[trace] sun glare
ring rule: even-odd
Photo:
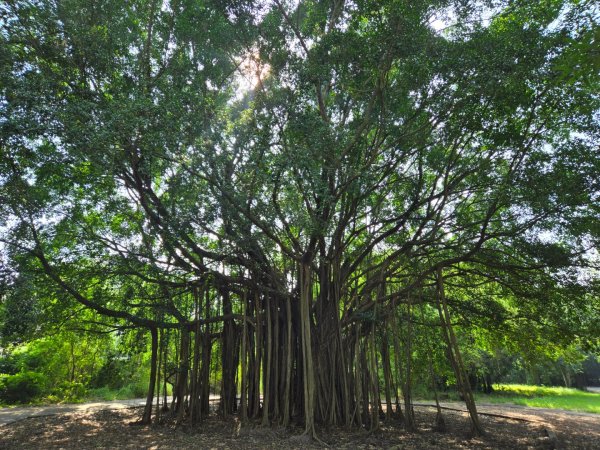
[[[259,59],[258,51],[254,50],[248,52],[242,57],[238,63],[237,74],[237,81],[238,89],[241,94],[260,88],[260,86],[268,75],[270,71],[270,66]]]

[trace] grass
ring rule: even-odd
[[[504,384],[499,385],[494,385],[494,393],[487,395],[477,395],[478,401],[492,403],[511,403],[526,406],[570,410],[600,414],[600,394],[596,393],[591,393],[569,388]]]

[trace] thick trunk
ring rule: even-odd
[[[327,261],[326,256],[322,253],[318,276],[319,293],[316,303],[316,327],[313,347],[319,351],[314,356],[316,365],[316,393],[317,391],[315,414],[316,419],[328,425],[350,424],[352,413],[350,403],[350,391],[348,385],[348,372],[346,352],[342,344],[342,333],[339,315],[340,311],[340,281],[341,273],[339,261],[335,259],[331,262]]]

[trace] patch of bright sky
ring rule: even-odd
[[[247,92],[254,90],[259,87],[262,82],[268,75],[270,71],[270,66],[266,63],[260,60],[257,49],[254,49],[247,52],[236,62],[238,65],[235,77],[236,95],[235,94],[236,100],[240,100]]]
[[[448,7],[435,12],[430,16],[429,24],[435,31],[441,34],[448,32],[457,25],[460,20],[454,7]],[[475,8],[475,11],[471,19],[472,23],[477,23],[486,27],[490,25],[492,18],[501,10],[498,8],[491,8],[481,3],[478,8]]]

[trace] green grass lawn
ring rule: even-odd
[[[531,386],[526,385],[494,385],[495,392],[490,395],[477,395],[478,401],[492,403],[511,403],[519,405],[527,406],[570,410],[595,413],[600,414],[600,394],[585,392],[574,389],[559,387]]]

